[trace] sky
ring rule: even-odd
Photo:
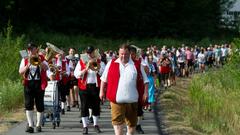
[[[236,2],[230,10],[231,11],[240,11],[240,0],[236,0]]]

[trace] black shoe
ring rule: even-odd
[[[67,111],[70,111],[70,106],[67,106]]]
[[[37,132],[41,132],[42,131],[41,126],[37,126],[36,129]]]
[[[88,134],[88,129],[89,128],[85,127],[83,129],[83,134]]]
[[[73,103],[72,108],[76,107],[76,101],[73,101]]]
[[[48,112],[46,115],[47,120],[49,118],[50,114]]]
[[[28,127],[28,125],[25,132],[34,133],[34,128],[32,127]]]
[[[63,108],[61,111],[62,116],[63,115],[65,115],[65,110]]]
[[[144,134],[144,132],[141,127],[141,125],[137,125],[136,128],[137,133],[140,134]]]
[[[79,104],[77,100],[76,103],[76,108],[79,108]]]
[[[95,124],[94,129],[96,133],[101,133],[101,131],[98,125],[96,125]]]
[[[82,119],[81,118],[80,123],[82,123]]]
[[[93,123],[93,117],[90,117],[89,119],[89,123]]]

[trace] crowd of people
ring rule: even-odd
[[[93,122],[94,129],[97,133],[101,132],[98,120],[101,112],[101,101],[110,101],[110,106],[112,118],[112,123],[116,135],[123,135],[123,128],[126,123],[127,127],[127,135],[132,135],[136,131],[141,134],[145,134],[141,126],[144,110],[152,111],[152,107],[156,102],[159,91],[177,84],[176,77],[187,77],[196,72],[205,72],[206,68],[219,67],[223,66],[227,61],[232,52],[231,45],[227,44],[219,45],[209,45],[208,47],[188,46],[183,44],[179,47],[171,47],[151,45],[146,50],[139,48],[134,45],[124,44],[120,45],[118,51],[96,49],[92,46],[88,46],[84,52],[79,54],[75,48],[68,48],[68,55],[63,51],[58,52],[52,57],[47,57],[48,53],[52,48],[46,48],[45,50],[39,51],[38,47],[33,43],[29,43],[27,47],[28,57],[23,58],[20,64],[19,71],[23,78],[26,115],[28,124],[25,132],[34,133],[33,114],[34,104],[36,105],[37,111],[36,132],[42,132],[41,123],[44,111],[44,90],[47,86],[47,81],[58,81],[59,98],[61,102],[60,106],[62,115],[66,114],[65,110],[71,112],[71,108],[75,107],[79,108],[81,116],[81,122],[83,126],[83,134],[88,134],[88,124]],[[35,56],[38,60],[34,60]]]

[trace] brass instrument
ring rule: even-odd
[[[100,65],[97,61],[93,60],[90,60],[87,65],[87,67],[88,65],[90,69],[94,71],[98,71],[100,69]]]
[[[54,45],[48,42],[45,44],[47,45],[47,49],[45,57],[46,61],[48,61],[48,62],[57,54],[63,54],[64,52],[60,49],[58,48]]]
[[[97,61],[97,58],[98,60],[101,56],[99,52],[99,49],[95,49],[94,52],[94,58],[90,60],[89,60],[87,55],[85,54],[81,54],[81,58],[83,59],[86,64],[87,62],[87,68],[88,66],[91,70],[95,71],[98,71],[100,69],[100,65]]]
[[[22,50],[20,51],[19,51],[22,58],[25,59],[27,58],[31,65],[37,66],[41,64],[41,60],[38,55],[33,55],[28,53],[27,50]]]
[[[41,60],[40,60],[39,56],[35,55],[31,56],[30,55],[29,60],[31,65],[38,66],[41,64]]]
[[[139,53],[143,50],[135,45],[129,45],[132,47],[136,48],[138,54]]]
[[[135,45],[130,45],[131,47],[136,48],[136,54],[138,58],[141,56],[142,49],[140,48]]]
[[[54,74],[52,75],[56,75],[58,71],[58,68],[53,64],[49,64],[49,70]]]

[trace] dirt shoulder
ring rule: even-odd
[[[24,110],[25,109],[22,108],[18,109],[12,112],[5,114],[1,116],[0,117],[0,135],[6,132],[12,127],[17,124],[23,121],[24,119],[25,121],[25,115]]]
[[[163,128],[164,132],[170,135],[175,135],[179,134],[188,135],[201,135],[204,134],[200,132],[195,130],[190,126],[190,122],[187,116],[185,116],[184,109],[186,109],[186,107],[190,105],[188,88],[191,82],[191,78],[177,78],[177,84],[163,91],[163,92],[160,96],[160,112],[163,125]]]

